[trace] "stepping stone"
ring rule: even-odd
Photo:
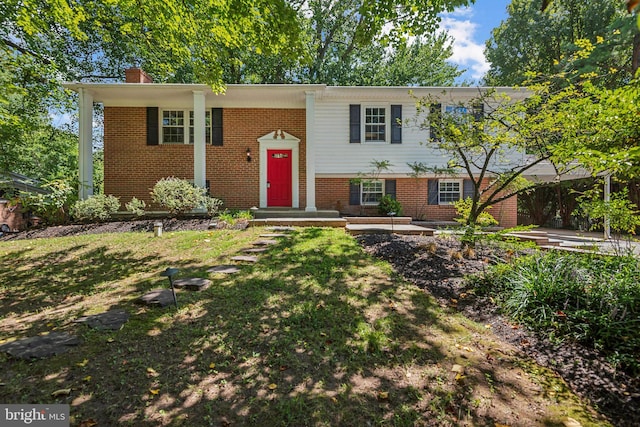
[[[294,228],[289,226],[273,226],[267,228],[270,230],[281,232],[290,232],[294,231]]]
[[[241,255],[239,256],[235,256],[230,259],[234,261],[245,262],[254,263],[258,261],[258,258],[255,256],[245,256]]]
[[[253,245],[258,246],[263,246],[274,245],[278,243],[278,241],[269,239],[262,239],[264,240],[259,240],[253,243]]]
[[[71,347],[79,345],[82,341],[76,337],[63,332],[50,332],[49,334],[21,339],[0,345],[0,351],[5,352],[17,358],[28,360],[28,359],[43,358],[67,352]]]
[[[265,252],[269,249],[263,247],[261,248],[246,248],[242,250],[245,253],[260,253]]]
[[[288,234],[282,233],[263,233],[265,234],[261,234],[260,237],[269,238],[288,237]]]
[[[170,289],[157,289],[149,292],[139,298],[137,302],[145,305],[154,306],[158,306],[163,307],[174,304],[174,300],[173,293]]]
[[[192,291],[199,291],[207,289],[212,283],[211,280],[203,278],[180,278],[182,279],[177,279],[173,281],[174,287],[179,288],[183,288]]]
[[[207,270],[207,272],[212,273],[217,273],[230,274],[237,273],[241,271],[241,269],[234,265],[220,265],[211,268]]]
[[[81,317],[75,320],[76,323],[85,323],[90,327],[99,330],[120,330],[130,317],[129,313],[124,310],[112,310],[99,314]]]

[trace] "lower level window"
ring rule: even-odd
[[[439,180],[438,185],[439,190],[438,193],[439,200],[439,204],[451,204],[460,200],[462,195],[462,180]]]
[[[369,181],[363,181],[361,184],[361,205],[378,205],[384,194],[384,188],[383,181],[379,180],[373,180]]]

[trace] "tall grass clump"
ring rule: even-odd
[[[513,264],[499,266],[483,278],[475,280],[480,292],[492,295],[511,318],[553,338],[574,340],[600,351],[616,366],[633,375],[640,374],[640,260],[632,256],[623,257],[550,252],[517,258]]]

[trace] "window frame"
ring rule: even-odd
[[[193,127],[194,113],[194,109],[165,108],[160,108],[158,112],[159,118],[159,145],[193,145],[194,125]],[[164,112],[178,112],[182,114],[182,126],[165,126],[164,121]],[[205,144],[212,144],[212,127],[212,114],[210,109],[205,109]],[[165,128],[174,128],[178,129],[182,128],[182,142],[169,142],[165,141]]]
[[[443,205],[448,206],[452,205],[458,201],[462,200],[463,196],[464,188],[464,179],[438,179],[438,205]],[[448,194],[454,194],[454,191],[442,191],[441,184],[452,184],[457,182],[458,186],[458,199],[449,201],[442,201],[442,197],[441,197],[443,193]]]
[[[391,141],[391,113],[390,104],[361,104],[361,141],[365,144],[389,144]],[[384,123],[382,124],[384,127],[384,139],[375,139],[367,140],[367,109],[380,109],[384,111]],[[372,123],[371,126],[380,125],[380,123]],[[380,134],[379,130],[377,133]]]
[[[372,179],[370,180],[365,180],[360,183],[360,205],[365,206],[378,206],[380,203],[380,201],[385,194],[385,180],[381,179]],[[365,187],[364,189],[365,184],[370,184],[373,183],[380,186],[380,191],[369,191],[365,192]],[[380,194],[380,198],[375,202],[365,200],[365,194]]]

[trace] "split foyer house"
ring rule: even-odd
[[[140,69],[128,69],[126,83],[72,83],[65,86],[79,93],[80,115],[80,197],[85,198],[92,194],[92,126],[94,102],[104,105],[104,192],[118,197],[123,205],[133,197],[151,202],[149,191],[160,178],[172,176],[192,180],[195,185],[208,188],[211,195],[222,200],[226,208],[237,209],[280,207],[316,212],[322,210],[336,210],[345,215],[376,215],[376,206],[383,195],[390,194],[403,205],[404,215],[427,220],[451,220],[456,214],[452,202],[465,196],[470,189],[464,177],[427,175],[417,178],[411,177],[409,163],[420,162],[428,166],[445,166],[448,160],[444,154],[428,149],[423,143],[429,138],[428,131],[401,122],[416,115],[415,99],[408,93],[410,89],[416,97],[447,94],[440,108],[447,109],[447,100],[468,100],[477,96],[479,88],[337,87],[322,85],[228,85],[224,94],[214,94],[209,86],[200,84],[156,84]],[[516,199],[512,198],[493,207],[491,213],[505,227],[516,226]],[[352,179],[371,172],[373,160],[390,162],[391,166],[373,179],[354,184]],[[499,89],[514,94],[513,89]]]

